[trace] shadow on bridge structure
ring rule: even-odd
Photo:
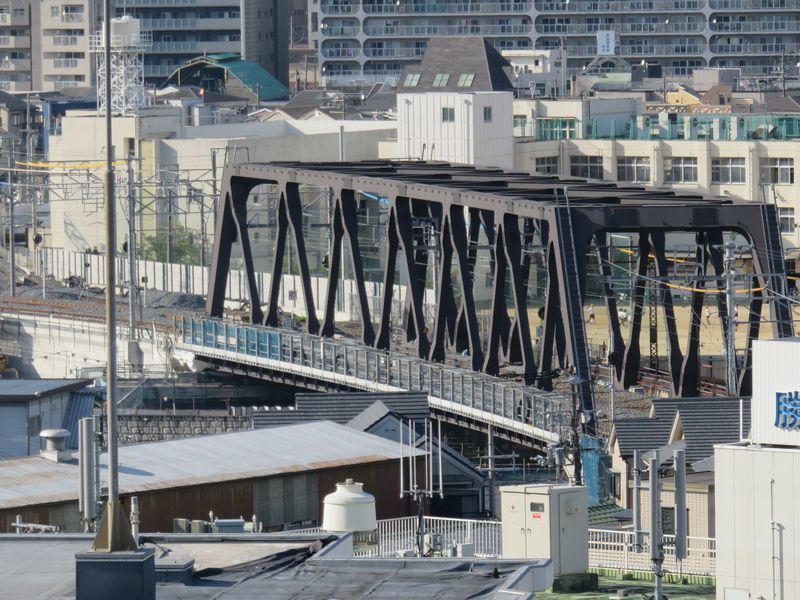
[[[209,317],[223,317],[226,284],[235,245],[244,266],[250,298],[249,322],[274,328],[280,324],[280,290],[287,265],[300,280],[304,333],[329,339],[340,332],[336,306],[344,261],[350,262],[356,318],[355,336],[367,347],[391,351],[402,348],[427,361],[467,360],[471,370],[496,376],[505,365],[514,365],[525,383],[549,390],[558,371],[577,374],[577,393],[582,410],[593,413],[592,376],[584,311],[588,268],[596,268],[608,320],[610,347],[620,358],[614,369],[618,386],[635,384],[643,361],[640,340],[648,283],[666,329],[666,376],[675,396],[697,396],[700,379],[698,334],[705,292],[716,293],[724,338],[730,334],[721,278],[724,272],[722,244],[729,234],[737,234],[750,247],[751,269],[744,279],[752,291],[745,317],[747,340],[737,367],[741,393],[750,390],[750,347],[759,334],[762,303],[769,303],[774,337],[793,336],[776,206],[625,185],[432,162],[375,162],[353,163],[284,163],[227,165],[223,175],[206,311]],[[259,285],[250,227],[248,197],[256,187],[266,184],[274,191],[273,234],[267,284]],[[667,236],[680,231],[691,241],[692,274],[686,276],[691,316],[685,341],[680,340],[668,262]],[[327,190],[324,228],[327,242],[323,285],[314,287],[307,249],[308,226],[300,191],[309,186]],[[629,328],[623,336],[607,238],[620,232],[634,239],[635,264],[631,269]],[[364,196],[380,201],[380,281],[367,282],[359,231]],[[541,272],[543,285],[537,335],[532,334],[530,295],[533,266]],[[476,293],[478,279],[488,282],[486,296],[479,302]],[[490,258],[483,264],[476,259],[481,252]],[[426,310],[426,294],[435,294]],[[398,320],[394,309],[399,305],[403,316]]]

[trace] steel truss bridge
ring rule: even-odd
[[[737,322],[747,324],[747,342],[738,372],[741,392],[749,391],[750,344],[759,335],[761,306],[767,295],[775,337],[793,336],[791,312],[785,293],[785,270],[775,206],[578,179],[566,179],[440,163],[382,161],[357,163],[280,163],[227,165],[223,175],[206,311],[208,317],[223,318],[224,292],[234,243],[240,244],[251,299],[249,319],[252,324],[277,329],[279,322],[278,299],[289,237],[294,247],[305,306],[305,345],[315,338],[333,340],[336,329],[335,306],[346,240],[356,282],[360,345],[382,351],[395,351],[391,330],[396,271],[408,273],[402,346],[412,345],[419,360],[443,364],[451,352],[467,353],[473,372],[496,377],[504,364],[518,364],[526,383],[550,391],[556,367],[573,373],[581,408],[591,416],[594,408],[583,305],[587,276],[587,253],[595,252],[601,269],[612,349],[621,357],[614,369],[619,384],[629,386],[638,379],[641,360],[640,339],[648,264],[654,259],[657,303],[666,324],[669,376],[675,396],[696,396],[699,384],[699,332],[704,293],[710,269],[720,278],[724,273],[722,243],[726,232],[741,234],[752,247],[753,266],[750,311]],[[328,277],[322,315],[316,312],[304,237],[300,189],[302,185],[328,187],[331,195]],[[358,193],[374,194],[386,204],[383,283],[373,326],[358,237]],[[269,289],[263,299],[255,278],[256,269],[247,228],[248,194],[261,184],[271,184],[278,190],[278,219]],[[692,316],[686,341],[681,345],[676,325],[665,238],[671,232],[691,232],[696,242],[696,274],[691,287]],[[607,245],[608,235],[616,233],[637,234],[638,248],[628,336],[624,336],[619,321]],[[473,289],[480,231],[489,245],[493,283],[489,329],[481,335]],[[530,331],[527,298],[533,252],[527,250],[537,240],[547,278],[540,343],[535,348]],[[426,321],[423,298],[432,263],[438,280],[435,314]],[[413,222],[430,222],[436,232],[437,248],[414,231]],[[724,338],[730,335],[724,294],[717,294]],[[317,366],[333,373],[321,349]],[[224,350],[246,359],[247,353],[226,346]],[[457,295],[451,272],[462,282]]]

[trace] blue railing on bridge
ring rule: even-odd
[[[493,424],[543,439],[556,440],[569,421],[570,400],[566,395],[545,392],[516,381],[489,376],[469,370],[365,346],[354,340],[324,338],[309,334],[253,325],[245,325],[217,319],[183,317],[181,338],[183,343],[191,346],[237,354],[245,358],[271,360],[321,371],[338,377],[340,381],[364,382],[390,388],[428,393],[433,407],[478,419],[490,416]]]

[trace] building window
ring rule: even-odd
[[[762,183],[786,184],[790,184],[794,183],[794,163],[793,158],[770,158],[761,160],[760,169],[760,179]]]
[[[612,493],[615,499],[622,499],[621,491],[622,490],[621,481],[622,481],[621,474],[616,472],[611,472],[612,482]]]
[[[781,233],[794,233],[795,229],[795,211],[793,207],[780,207],[778,210],[779,224]]]
[[[491,106],[487,106],[483,108],[483,118],[484,122],[492,122],[492,108]]]
[[[56,5],[57,6],[51,6],[51,18],[59,18],[61,13],[60,6]]]
[[[404,81],[403,86],[406,87],[417,87],[420,79],[420,74],[407,74]]]
[[[535,173],[545,175],[557,175],[559,170],[558,165],[559,160],[557,156],[551,156],[547,157],[537,157],[535,160]]]
[[[746,182],[745,165],[745,158],[714,158],[712,161],[712,183],[717,184],[738,184]]]
[[[442,122],[455,122],[455,109],[452,107],[442,107]]]
[[[576,119],[536,119],[537,133],[537,139],[541,141],[550,140],[575,139]]]
[[[433,87],[446,87],[450,78],[450,74],[444,73],[439,73],[434,77]]]
[[[471,87],[475,78],[475,74],[469,73],[460,74],[457,84],[458,87]]]
[[[603,179],[603,158],[600,156],[586,156],[580,155],[570,157],[570,176],[588,179]]]
[[[698,181],[697,158],[682,157],[665,158],[664,171],[665,182],[672,183],[695,183]]]
[[[624,157],[617,160],[617,180],[622,182],[645,183],[650,182],[650,159],[647,157]]]

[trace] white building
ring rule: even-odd
[[[383,121],[278,121],[231,123],[194,126],[189,124],[181,107],[158,106],[142,110],[136,115],[115,117],[114,146],[118,157],[131,156],[135,181],[140,181],[137,202],[142,208],[138,216],[137,233],[148,237],[165,227],[166,219],[172,214],[173,223],[200,232],[209,251],[213,243],[213,191],[220,181],[225,162],[263,162],[287,160],[338,161],[340,126],[344,127],[345,157],[350,160],[374,159],[378,153],[378,144],[396,135],[396,123]],[[53,164],[81,162],[79,168],[59,171],[51,177],[52,186],[51,201],[52,247],[68,251],[104,250],[102,184],[105,131],[104,119],[93,111],[70,111],[62,120],[60,134],[50,136],[50,160]],[[125,164],[117,166],[118,230],[120,245],[127,239],[127,198]],[[198,208],[200,199],[205,199],[203,211]]]
[[[797,375],[797,366],[800,361],[800,337],[777,341],[758,341],[754,342],[753,379],[754,383],[751,407],[752,429],[748,439],[742,443],[717,447],[715,452],[717,585],[717,600],[772,599],[790,599],[800,597],[800,507],[796,501],[800,490],[800,416],[800,379]]]
[[[627,97],[550,100],[515,100],[511,94],[500,92],[465,93],[457,94],[398,94],[398,141],[381,144],[381,158],[421,158],[423,144],[426,149],[425,158],[515,169],[525,172],[617,181],[680,191],[777,204],[786,257],[792,260],[800,258],[800,232],[795,225],[795,216],[800,209],[800,180],[795,180],[795,164],[800,165],[800,146],[795,138],[800,129],[800,115],[740,114],[732,113],[706,114],[686,112],[647,112],[649,107],[634,95]],[[492,123],[490,132],[475,126],[481,115],[469,106],[491,107]],[[500,139],[509,131],[502,119],[511,113],[514,124],[510,140]]]

